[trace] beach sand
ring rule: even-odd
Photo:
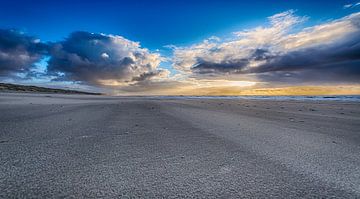
[[[0,198],[51,198],[58,197],[73,198],[94,197],[189,198],[238,198],[242,197],[263,198],[326,198],[330,197],[345,198],[360,198],[360,103],[354,101],[296,100],[213,99],[118,97],[78,95],[0,93]]]

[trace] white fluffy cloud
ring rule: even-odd
[[[64,41],[53,44],[50,53],[51,57],[49,61],[48,70],[50,74],[58,76],[58,79],[63,80],[77,81],[95,85],[124,85],[139,81],[143,81],[163,76],[167,72],[158,68],[162,59],[159,53],[151,53],[147,48],[142,48],[138,42],[134,42],[119,36],[113,35],[97,34],[85,32],[74,32]]]
[[[258,74],[262,78],[278,76],[274,73],[289,77],[293,75],[301,76],[300,73],[305,70],[319,70],[313,72],[335,72],[340,75],[346,75],[341,72],[349,72],[353,75],[360,76],[358,68],[360,44],[360,13],[355,13],[340,19],[315,26],[305,28],[300,31],[293,33],[293,27],[307,19],[304,17],[299,17],[294,15],[294,11],[290,10],[285,12],[274,15],[268,18],[270,22],[268,26],[262,26],[247,30],[234,33],[234,38],[227,38],[223,41],[215,40],[205,40],[204,42],[185,47],[174,47],[173,67],[185,73],[196,75],[210,74],[214,75],[223,73],[232,74]],[[339,64],[343,66],[343,70],[339,72]],[[312,73],[306,73],[307,76]],[[271,74],[263,74],[271,72]]]

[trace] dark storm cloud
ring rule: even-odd
[[[344,64],[344,69],[347,70],[346,66],[360,59],[360,35],[355,35],[347,39],[338,43],[332,45],[328,45],[312,47],[290,52],[281,55],[275,56],[270,57],[265,59],[266,63],[250,71],[254,72],[282,71],[282,70],[286,71],[306,69],[313,69],[316,67],[323,67],[327,65],[331,68],[330,66],[336,64],[340,63]]]
[[[360,82],[360,36],[356,35],[353,36],[344,41],[333,45],[319,46],[312,48],[308,48],[283,54],[284,55],[275,56],[265,59],[266,62],[258,67],[249,69],[246,73],[262,73],[277,72],[278,78],[285,79],[280,77],[284,76],[288,77],[292,76],[297,77],[298,80],[303,81],[318,81],[322,80],[327,81],[341,81]],[[262,75],[263,77],[267,76]]]
[[[35,37],[27,35],[21,32],[16,30],[12,30],[0,29],[0,76],[8,76],[14,73],[23,72],[27,72],[32,67],[34,63],[38,62],[47,52],[47,45],[40,42],[40,40]]]
[[[251,61],[261,61],[273,59],[274,57],[268,50],[264,49],[254,49],[250,56],[246,58],[236,59],[227,59],[225,58],[222,62],[218,63],[209,62],[200,58],[198,58],[197,65],[192,68],[192,70],[196,73],[205,74],[215,72],[225,72],[238,73],[242,73],[242,70],[249,65]]]
[[[352,83],[360,83],[360,60],[356,60],[356,61],[335,63],[327,64],[320,66],[306,68],[299,68],[291,70],[284,70],[255,73],[258,78],[264,81],[269,82],[276,82],[281,83],[285,82],[300,83],[315,82],[319,83],[326,82]]]
[[[231,60],[222,62],[220,63],[215,63],[209,62],[199,59],[198,64],[192,68],[192,71],[199,74],[204,74],[216,72],[238,72],[243,68],[248,65],[249,61],[248,59]]]
[[[272,54],[268,49],[256,49],[246,58],[235,60],[223,60],[223,62],[218,63],[214,63],[197,58],[197,63],[192,69],[193,72],[198,74],[221,73],[256,74],[262,79],[269,81],[306,81],[318,81],[322,80],[327,81],[360,82],[360,67],[359,63],[360,59],[360,32],[357,32],[346,39],[331,45],[311,47],[279,54]],[[255,67],[248,67],[251,62],[261,62],[261,63]]]
[[[140,47],[139,43],[128,40],[120,36],[109,35],[84,32],[74,32],[64,41],[52,44],[50,53],[51,57],[48,63],[48,70],[50,75],[58,75],[62,80],[77,81],[96,85],[101,84],[103,81],[128,82],[136,80],[139,81],[150,75],[156,75],[158,66],[161,59],[160,55],[155,53],[151,53],[146,49]]]

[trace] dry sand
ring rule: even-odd
[[[30,94],[21,94],[1,93],[0,98],[0,198],[52,198],[56,197],[75,198],[90,197],[195,198],[237,198],[241,197],[320,198],[336,197],[343,198],[360,198],[360,102],[322,101],[311,101],[224,99],[179,99],[91,96],[78,95]]]

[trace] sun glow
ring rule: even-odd
[[[241,87],[245,87],[252,86],[256,85],[256,82],[244,81],[226,81],[225,80],[224,85],[232,86]]]

